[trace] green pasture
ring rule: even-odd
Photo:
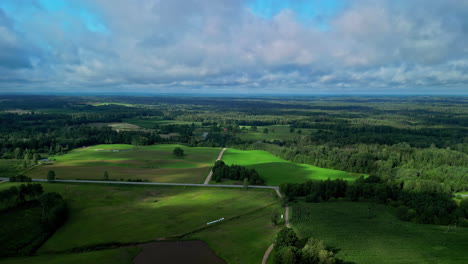
[[[401,264],[438,263],[457,264],[468,263],[468,255],[466,254],[468,246],[468,228],[417,224],[401,221],[392,213],[392,209],[385,206],[362,202],[328,202],[315,204],[299,203],[292,204],[291,224],[301,237],[312,237],[324,240],[325,244],[338,251],[337,257],[352,263],[368,264],[379,263],[383,264],[397,263]]]
[[[142,128],[133,124],[128,123],[124,122],[113,122],[109,123],[92,123],[88,125],[98,127],[103,127],[107,126],[112,128],[117,131],[133,131],[142,130]]]
[[[112,144],[108,145],[99,145],[76,149],[67,154],[58,156],[50,157],[54,164],[41,166],[37,167],[25,174],[32,178],[45,178],[47,174],[48,170],[54,170],[57,178],[64,179],[103,179],[104,171],[108,171],[110,179],[114,180],[141,179],[158,182],[200,183],[203,182],[220,151],[218,148],[193,148],[180,145],[166,144],[162,145],[142,146],[137,146],[121,144]],[[181,147],[185,154],[183,158],[177,158],[172,154],[174,147]]]
[[[25,170],[23,167],[23,160],[11,159],[0,159],[0,177],[7,177],[14,176]]]
[[[275,156],[268,152],[260,150],[255,150],[247,151],[232,149],[227,149],[224,153],[222,160],[229,165],[235,164],[245,166],[250,168],[254,168],[258,171],[261,178],[265,180],[266,184],[271,185],[278,185],[284,183],[301,183],[307,180],[321,180],[342,178],[346,180],[353,180],[356,178],[347,172],[322,168],[317,167],[305,164],[301,164],[287,161]]]
[[[143,119],[137,118],[131,118],[123,119],[124,122],[148,129],[154,129],[155,124],[160,125],[176,124],[183,125],[190,125],[193,123],[196,125],[201,125],[201,122],[182,121],[174,120],[163,120],[162,117],[151,117],[147,118],[141,118]]]
[[[202,240],[208,243],[211,249],[215,251],[217,255],[221,257],[229,263],[233,264],[237,263],[241,264],[246,263],[261,263],[264,254],[266,250],[274,241],[276,234],[282,226],[274,227],[271,223],[271,215],[274,210],[282,210],[284,214],[284,208],[281,208],[279,204],[263,209],[253,213],[245,215],[233,220],[195,234],[189,237],[191,239],[197,239]]]
[[[51,254],[37,256],[0,259],[0,264],[61,264],[65,263],[70,264],[84,264],[82,263],[91,264],[131,264],[136,256],[142,249],[135,247],[123,247],[121,248],[80,253],[56,254],[49,255]]]
[[[222,188],[174,187],[118,185],[42,183],[46,192],[59,192],[66,199],[69,209],[69,220],[39,249],[39,253],[55,253],[83,247],[116,242],[123,243],[143,242],[180,236],[204,227],[206,223],[224,217],[226,221],[217,225],[222,225],[230,223],[228,219],[244,215],[279,203],[272,190],[250,190]],[[17,183],[3,183],[0,188],[6,188]],[[257,227],[253,226],[251,232]],[[213,241],[207,240],[211,245]],[[209,229],[205,231],[210,233]]]
[[[269,141],[274,140],[291,140],[295,138],[304,134],[309,135],[314,129],[299,129],[295,129],[295,132],[291,133],[290,131],[290,127],[285,125],[273,125],[269,126],[258,126],[256,131],[250,131],[251,126],[241,126],[241,128],[244,127],[248,128],[247,132],[240,134],[239,137],[244,140],[265,140]],[[262,133],[266,127],[270,131],[267,133]],[[301,130],[301,134],[296,132]]]

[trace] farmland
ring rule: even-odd
[[[139,147],[131,145],[121,144],[113,144],[109,145],[99,145],[87,148],[76,149],[67,154],[50,157],[54,161],[53,165],[40,166],[28,172],[27,176],[34,178],[45,178],[48,170],[54,170],[58,178],[65,179],[102,179],[104,171],[108,171],[110,179],[116,180],[139,179],[160,182],[201,183],[208,173],[220,150],[219,148],[192,148],[184,146],[169,144],[165,145],[143,146]],[[184,149],[185,153],[184,158],[175,158],[172,152],[175,147],[180,147]]]
[[[59,252],[74,248],[87,247],[99,244],[144,242],[164,238],[177,237],[205,226],[207,222],[223,217],[227,219],[266,207],[278,202],[271,190],[255,190],[241,191],[233,189],[226,189],[170,187],[156,187],[91,185],[69,184],[43,184],[45,191],[60,193],[68,203],[70,212],[70,217],[66,224],[59,230],[40,248],[39,252]],[[10,184],[4,184],[1,188],[7,188]],[[86,225],[86,229],[81,228]]]
[[[21,171],[25,169],[22,167],[24,161],[15,159],[8,160],[4,159],[0,159],[0,177],[11,177],[9,176],[15,175],[21,172]]]
[[[136,247],[126,247],[128,248],[123,248],[104,250],[90,252],[78,253],[52,254],[29,257],[23,257],[0,259],[0,264],[60,264],[64,263],[71,264],[84,264],[82,263],[91,264],[127,264],[132,263],[133,258],[139,253],[140,249]]]
[[[348,180],[354,180],[356,177],[349,173],[342,171],[320,168],[305,164],[296,163],[284,160],[273,155],[265,151],[255,150],[249,151],[245,151],[233,149],[227,149],[223,156],[223,161],[229,165],[235,164],[248,167],[249,168],[254,168],[258,171],[261,178],[269,185],[278,185],[282,183],[301,183],[307,180],[321,180],[342,178]]]
[[[468,257],[465,250],[468,246],[467,240],[468,232],[467,228],[458,228],[443,226],[416,224],[399,220],[388,207],[364,202],[355,203],[349,202],[330,202],[314,204],[308,204],[299,202],[292,205],[292,216],[291,223],[293,228],[303,237],[314,237],[325,241],[327,245],[338,251],[337,257],[346,261],[365,264],[378,263],[409,263],[413,264],[422,263],[445,263],[449,264],[462,263],[467,263]]]
[[[251,130],[251,126],[244,126],[248,131],[240,135],[240,138],[244,140],[254,140],[261,141],[265,140],[269,141],[276,140],[291,140],[300,135],[304,134],[308,134],[316,130],[310,129],[305,129],[293,130],[291,133],[290,127],[285,125],[272,125],[268,126],[258,126],[255,132]],[[264,132],[266,128],[268,132]]]
[[[61,193],[69,205],[70,219],[39,249],[38,254],[57,254],[79,248],[92,248],[97,245],[144,242],[162,239],[186,239],[190,240],[199,239],[207,242],[217,254],[232,263],[241,263],[260,262],[264,250],[272,240],[277,230],[270,225],[270,217],[272,210],[279,210],[279,203],[275,193],[270,190],[249,190],[185,187],[150,187],[119,185],[101,185],[42,183],[45,191]],[[214,225],[208,229],[199,231],[187,236],[184,235],[205,227],[207,222],[224,217],[225,221]],[[107,251],[98,251],[89,256],[98,259],[108,259]],[[81,257],[66,254],[57,256],[64,259],[86,259],[86,254]],[[9,187],[17,183],[0,184],[0,190]],[[37,257],[39,264],[43,258]],[[119,251],[113,254],[125,254]],[[244,255],[239,252],[249,252]]]

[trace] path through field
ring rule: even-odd
[[[211,180],[213,173],[213,172],[211,169],[204,183],[204,184],[208,185]],[[226,149],[227,148],[223,148],[219,154],[218,157],[216,161],[217,161],[221,160],[224,153]]]
[[[274,244],[271,244],[268,248],[264,255],[262,260],[262,264],[267,264],[268,259],[274,247]],[[285,224],[287,228],[290,228],[289,219],[289,207],[290,206],[286,205],[285,210]],[[282,199],[282,196],[279,190],[279,188],[275,190],[279,198]]]

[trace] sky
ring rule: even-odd
[[[214,0],[0,0],[0,93],[169,93],[292,94],[425,94],[441,94],[468,95],[468,0]]]

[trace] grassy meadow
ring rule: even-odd
[[[271,185],[278,185],[282,183],[301,183],[307,180],[321,180],[342,178],[346,180],[353,180],[357,178],[347,172],[329,169],[321,168],[305,164],[301,164],[287,161],[275,156],[268,152],[260,150],[255,150],[247,151],[232,149],[227,149],[224,154],[222,160],[229,165],[235,164],[245,166],[251,168],[255,168],[258,172],[261,178],[265,180],[266,184]]]
[[[104,171],[108,171],[110,180],[131,179],[142,179],[157,182],[202,183],[206,177],[210,169],[220,152],[220,148],[194,148],[178,145],[168,144],[148,146],[137,146],[121,144],[111,144],[107,145],[98,145],[86,148],[76,149],[67,154],[51,157],[49,158],[53,160],[55,164],[40,166],[26,173],[26,175],[32,178],[45,178],[47,174],[48,170],[54,170],[58,179],[103,179]],[[172,152],[175,147],[181,147],[186,155],[182,158],[175,158]]]
[[[135,125],[139,127],[145,128],[148,129],[154,129],[156,124],[157,125],[166,125],[171,124],[186,125],[190,125],[193,123],[196,125],[201,125],[201,122],[180,121],[176,120],[163,120],[162,117],[148,117],[146,118],[131,118],[123,119],[124,122]]]
[[[392,212],[392,209],[385,206],[362,202],[328,202],[315,204],[299,203],[292,204],[291,226],[303,237],[312,237],[324,240],[326,245],[331,247],[338,251],[337,257],[346,261],[354,263],[367,264],[379,263],[384,264],[397,263],[402,264],[435,263],[446,264],[468,263],[468,256],[466,252],[468,245],[468,228],[459,227],[448,230],[447,226],[426,225],[400,221]]]
[[[69,220],[39,249],[39,253],[49,253],[65,251],[75,248],[90,247],[97,244],[143,242],[180,236],[206,226],[206,223],[224,217],[226,221],[217,225],[228,223],[230,218],[241,216],[279,203],[272,190],[248,190],[192,187],[167,187],[89,184],[80,184],[42,183],[46,192],[59,192],[66,200],[70,211]],[[0,188],[7,188],[16,183],[3,183]],[[270,217],[268,211],[266,219]],[[257,227],[253,226],[252,231]]]
[[[112,128],[117,131],[135,131],[142,130],[142,128],[133,124],[128,123],[124,122],[113,122],[109,123],[93,123],[89,124],[90,126],[101,127],[107,126]]]
[[[271,215],[274,210],[285,210],[277,204],[271,207],[265,208],[251,214],[248,214],[228,222],[200,232],[190,236],[189,239],[197,239],[205,241],[217,254],[231,264],[256,263],[260,263],[266,250],[274,241],[276,234],[280,230],[282,226],[274,227],[271,223]]]
[[[0,159],[0,177],[7,177],[14,176],[25,170],[23,167],[23,160],[11,159]]]
[[[70,213],[68,221],[37,251],[39,255],[46,254],[67,263],[77,263],[81,261],[88,263],[131,263],[127,257],[129,251],[115,250],[108,250],[79,254],[60,254],[75,248],[91,248],[96,245],[110,243],[124,243],[143,242],[162,239],[169,239],[187,234],[183,239],[204,241],[221,257],[229,263],[259,263],[266,249],[272,242],[279,227],[272,227],[270,218],[273,210],[283,210],[276,195],[273,190],[268,190],[185,187],[160,187],[117,185],[41,183],[47,192],[58,192],[66,199]],[[9,262],[0,263],[41,263],[47,261],[44,256],[28,258],[14,258]],[[222,218],[227,219],[204,230],[207,222]],[[122,255],[124,259],[120,262],[113,262],[112,254]],[[20,183],[5,183],[0,186],[1,190]]]
[[[290,127],[286,125],[271,125],[269,126],[258,126],[256,131],[249,131],[245,133],[240,134],[239,137],[243,140],[256,140],[260,141],[265,140],[269,141],[276,140],[292,140],[296,137],[305,134],[309,135],[314,129],[296,129],[292,134],[290,131]],[[246,128],[249,130],[252,126],[240,126]],[[265,133],[263,132],[266,127],[269,132]],[[302,132],[297,133],[300,130]]]

